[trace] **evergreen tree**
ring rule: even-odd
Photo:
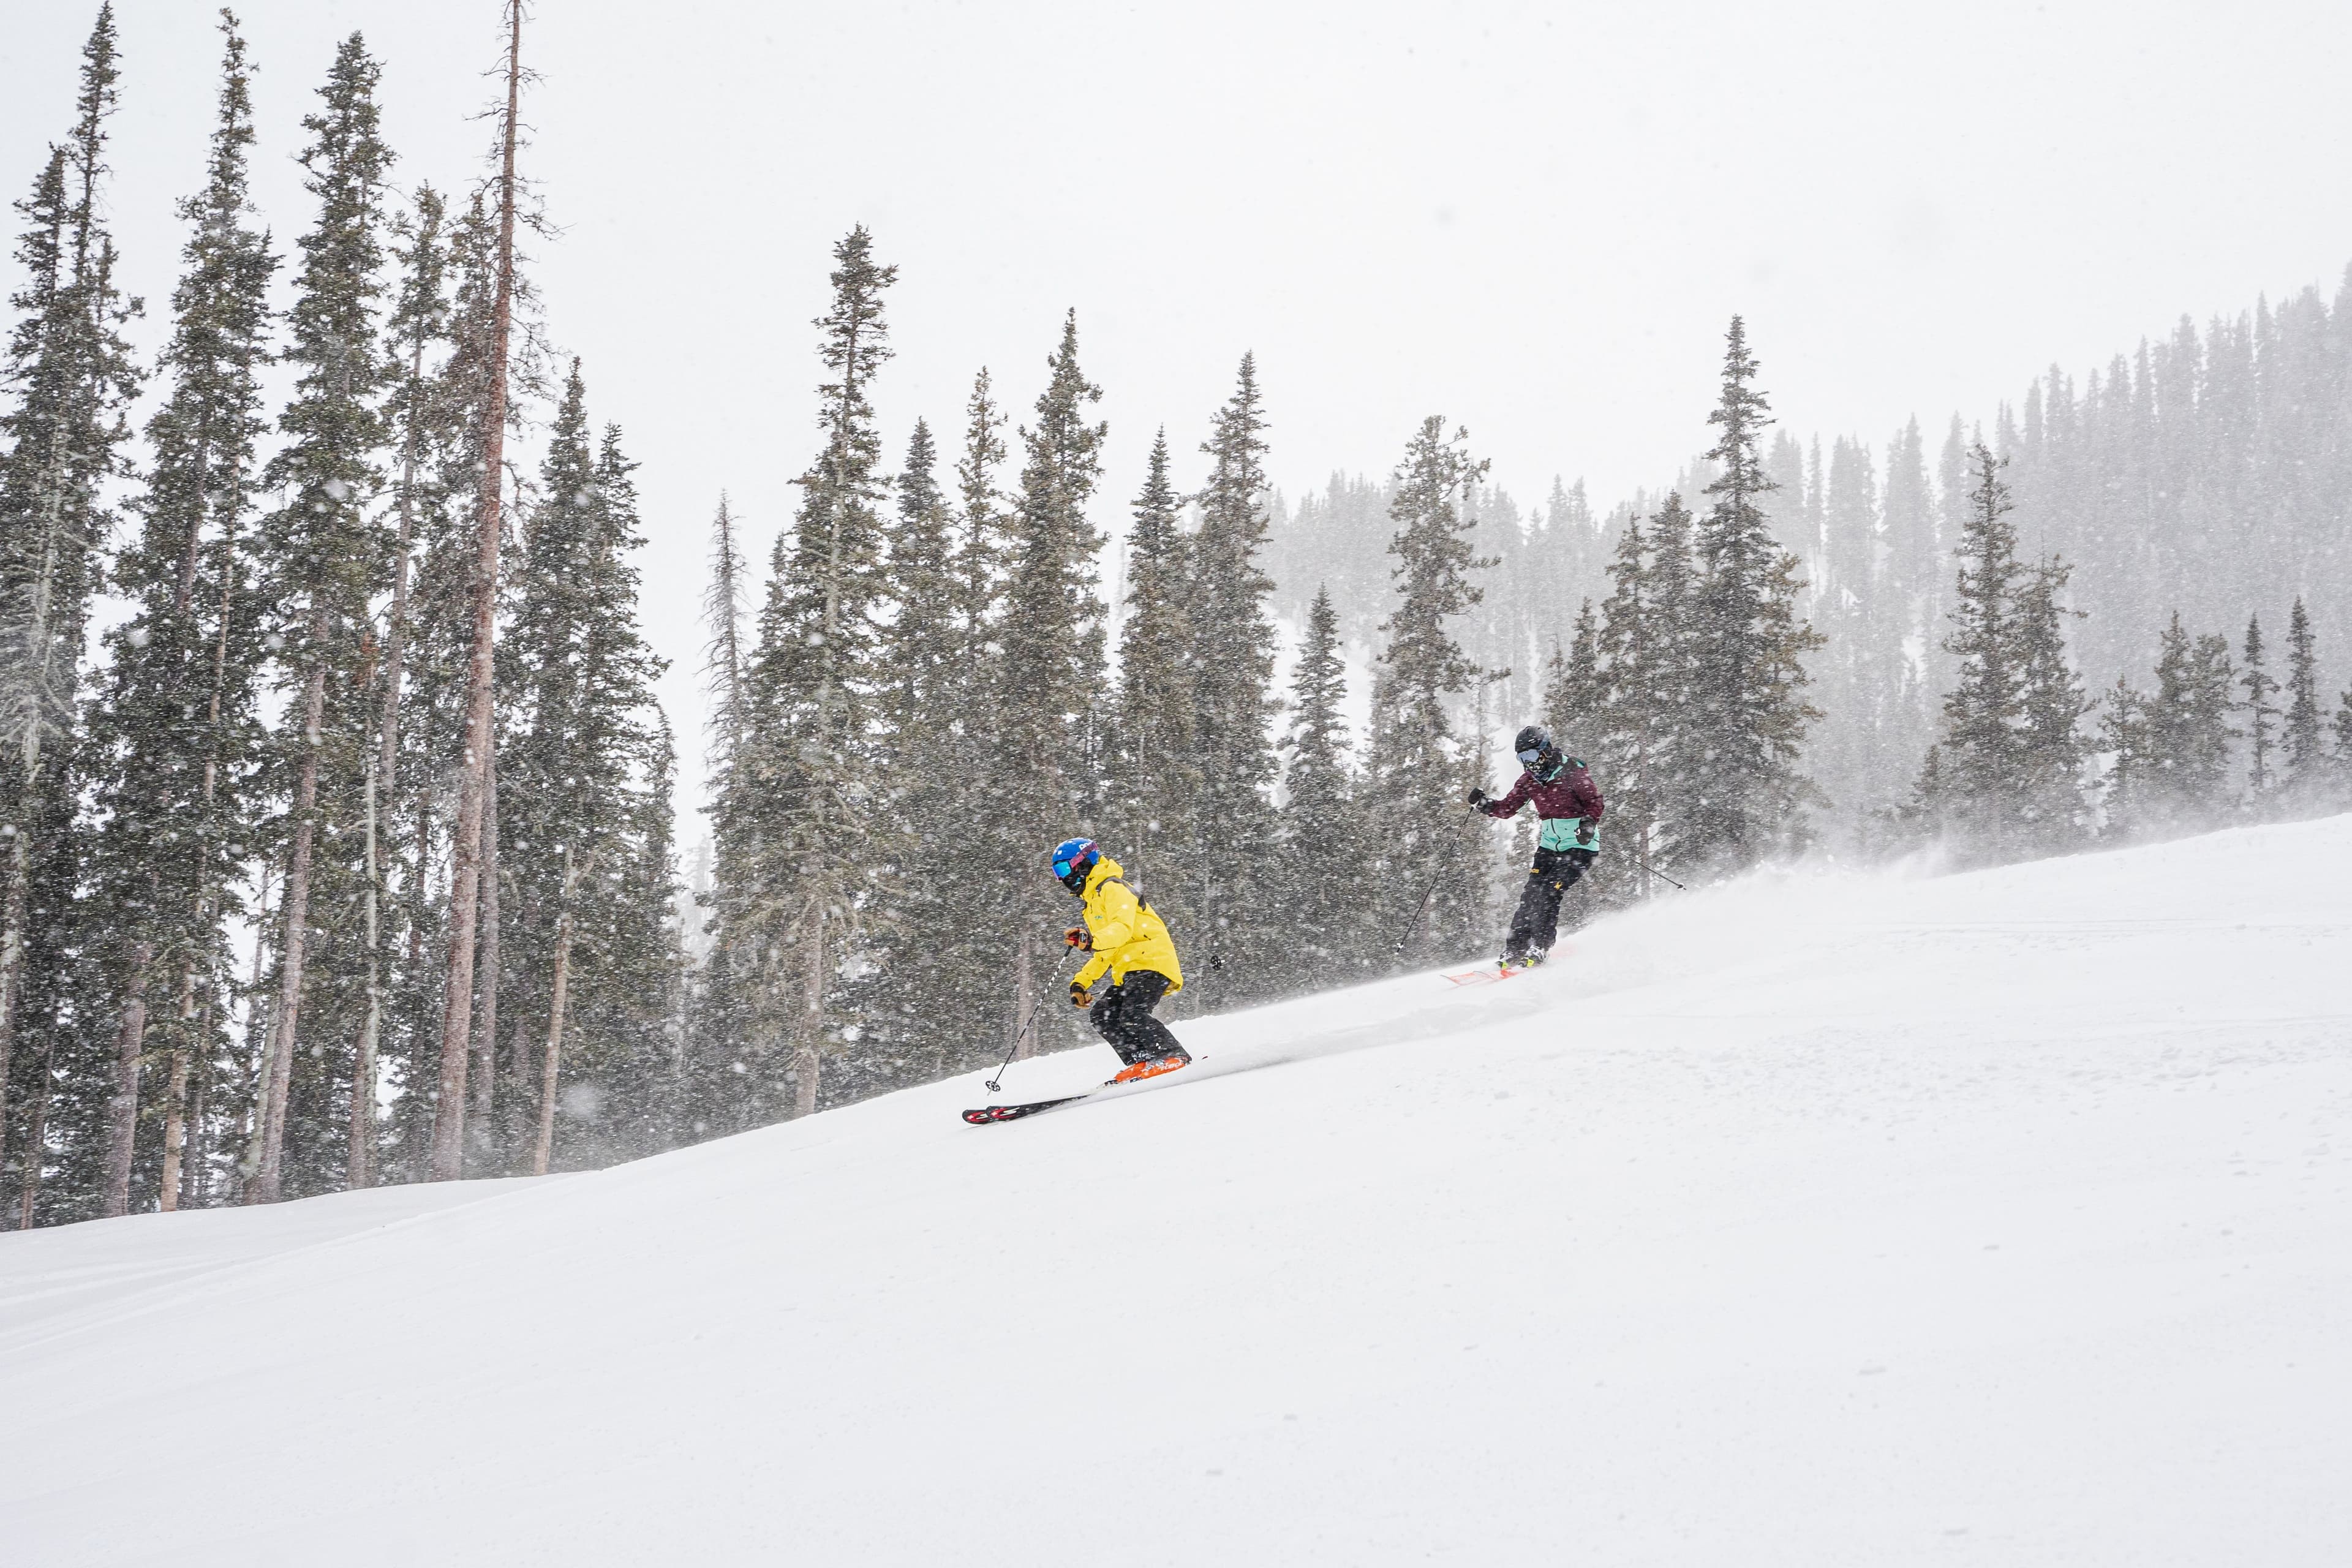
[[[2288,677],[2285,686],[2288,700],[2281,737],[2286,786],[2299,793],[2315,782],[2323,758],[2322,724],[2318,695],[2315,635],[2300,595],[2294,602],[2288,635]]]
[[[1481,672],[1454,638],[1451,623],[1484,597],[1470,574],[1491,563],[1477,557],[1468,537],[1473,526],[1457,500],[1486,472],[1486,462],[1467,456],[1465,429],[1447,439],[1441,416],[1423,420],[1394,477],[1396,606],[1381,628],[1389,637],[1374,682],[1369,777],[1372,833],[1385,849],[1376,884],[1385,896],[1373,907],[1399,952],[1424,958],[1458,958],[1477,938],[1483,892],[1481,821],[1465,816],[1461,803],[1467,746],[1454,736],[1448,702],[1469,689]]]
[[[1288,934],[1276,949],[1283,966],[1276,982],[1286,990],[1323,990],[1361,976],[1387,959],[1365,920],[1362,869],[1373,855],[1364,826],[1345,719],[1346,675],[1336,613],[1328,590],[1322,590],[1309,609],[1300,655],[1292,675],[1291,721],[1282,745],[1289,760],[1285,778],[1286,799],[1277,824],[1274,897],[1284,914]]]
[[[2105,830],[2109,837],[2129,837],[2147,821],[2153,803],[2156,780],[2150,744],[2147,698],[2121,676],[2100,700],[2099,745],[2109,758],[2103,783]]]
[[[1104,739],[1097,708],[1106,657],[1095,560],[1103,542],[1085,514],[1099,476],[1107,424],[1087,422],[1087,411],[1102,395],[1079,368],[1074,311],[1048,363],[1049,380],[1035,406],[1036,423],[1021,430],[1025,455],[1010,539],[994,689],[989,700],[997,736],[986,770],[1007,809],[993,837],[1012,901],[1006,911],[1014,963],[1015,1014],[1040,1018],[1039,1031],[1074,1037],[1075,1025],[1043,1023],[1055,1016],[1036,1009],[1030,934],[1066,923],[1069,900],[1039,869],[1043,854],[1054,842],[1091,826],[1098,808]]]
[[[1192,551],[1179,522],[1182,499],[1171,482],[1164,429],[1154,438],[1143,485],[1134,502],[1126,578],[1128,616],[1122,631],[1119,692],[1113,729],[1113,792],[1105,826],[1135,885],[1148,889],[1160,913],[1181,931],[1204,930],[1206,906],[1201,900],[1198,859],[1213,835],[1201,822],[1206,802],[1223,798],[1204,789],[1200,720],[1202,663],[1195,652],[1195,631],[1205,624],[1192,570]],[[1235,682],[1220,685],[1215,700],[1231,701]]]
[[[2227,640],[2213,634],[2191,639],[2176,611],[2161,638],[2157,666],[2158,689],[2148,703],[2146,721],[2153,796],[2158,811],[2172,822],[2203,826],[2227,806],[2229,746],[2235,734],[2229,722],[2232,683]]]
[[[896,487],[898,504],[889,529],[887,552],[893,609],[881,642],[881,710],[890,807],[906,827],[898,856],[878,871],[889,892],[890,918],[879,938],[883,956],[860,986],[861,1050],[835,1079],[845,1094],[864,1094],[945,1076],[956,1056],[938,1025],[956,1005],[950,994],[962,980],[968,932],[961,923],[961,888],[940,854],[964,835],[971,806],[970,780],[959,768],[963,683],[958,640],[955,518],[937,477],[937,446],[927,423],[918,419]]]
[[[1937,826],[1982,858],[1998,859],[2015,847],[2019,827],[2017,811],[2024,773],[2022,734],[2026,688],[2018,624],[2021,583],[2027,574],[2017,554],[2009,489],[1999,475],[2005,463],[1979,441],[1968,453],[1974,483],[1959,530],[1958,584],[1944,647],[1957,661],[1957,679],[1944,699],[1945,729],[1937,748],[1939,794],[1931,800],[1922,791],[1919,804],[1937,819]]]
[[[29,1215],[45,1163],[40,1107],[21,1139],[11,1138],[8,1110],[20,1037],[33,1022],[35,1095],[45,1104],[59,1037],[79,1026],[64,992],[64,966],[78,938],[68,931],[82,846],[74,831],[80,656],[99,567],[95,551],[113,528],[103,486],[123,469],[124,411],[138,384],[120,328],[139,306],[121,298],[112,279],[116,253],[104,220],[105,153],[119,75],[111,4],[104,4],[84,49],[73,130],[43,164],[29,198],[16,205],[26,225],[17,253],[26,281],[11,301],[18,312],[0,376],[16,398],[0,424],[10,445],[0,463],[0,745],[7,759],[0,778],[0,1169],[10,1147],[20,1149],[25,1211]]]
[[[1691,602],[1692,701],[1711,739],[1691,778],[1686,826],[1690,853],[1722,870],[1742,868],[1806,836],[1801,810],[1816,792],[1796,767],[1807,726],[1821,716],[1801,696],[1807,679],[1801,658],[1823,641],[1796,613],[1798,560],[1775,543],[1760,500],[1778,487],[1765,473],[1758,445],[1770,419],[1765,396],[1751,386],[1759,367],[1748,349],[1743,321],[1734,317],[1727,334],[1721,398],[1709,420],[1720,432],[1707,457],[1720,470],[1705,492],[1716,500],[1696,531],[1701,571]]]
[[[870,237],[861,225],[835,246],[834,305],[820,320],[820,358],[831,378],[819,386],[821,443],[793,527],[778,539],[747,681],[746,741],[718,810],[729,858],[721,883],[723,939],[753,956],[759,973],[752,994],[755,1111],[789,1079],[788,1114],[805,1115],[817,1109],[821,1057],[839,1053],[855,1024],[842,1010],[842,971],[872,913],[865,875],[889,827],[877,752],[878,613],[885,601],[883,529],[877,504],[887,488],[868,387],[889,353],[881,301],[897,271],[874,260]]]
[[[1628,518],[1607,571],[1612,589],[1589,637],[1580,615],[1575,640],[1591,645],[1593,674],[1585,678],[1593,689],[1580,691],[1572,682],[1570,658],[1556,650],[1547,714],[1555,737],[1565,749],[1584,759],[1605,792],[1612,834],[1633,865],[1628,893],[1646,895],[1654,827],[1659,816],[1660,748],[1665,707],[1672,702],[1672,629],[1665,626],[1655,594],[1657,580],[1649,555],[1652,542],[1637,518]],[[1679,498],[1669,495],[1668,507],[1679,509]]]
[[[676,880],[668,852],[669,742],[653,691],[664,668],[637,629],[638,571],[630,557],[642,544],[632,470],[612,425],[592,454],[582,376],[575,361],[550,433],[537,504],[526,516],[512,628],[500,652],[509,674],[499,701],[514,730],[500,753],[500,868],[516,898],[500,941],[513,961],[507,1005],[515,1022],[504,1070],[520,1084],[494,1156],[509,1169],[545,1173],[556,1152],[559,1109],[566,1110],[564,1144],[619,1151],[659,1146],[663,1127],[648,1120],[670,1056],[667,1030],[677,957],[668,912]],[[590,1091],[565,1095],[567,1076]]]
[[[1638,593],[1649,629],[1642,662],[1647,673],[1638,690],[1628,692],[1645,710],[1651,727],[1643,770],[1647,811],[1654,826],[1647,867],[1667,871],[1701,858],[1704,846],[1692,830],[1692,795],[1713,745],[1701,706],[1692,696],[1699,678],[1696,612],[1697,584],[1694,520],[1677,492],[1669,492],[1664,504],[1651,516],[1650,556]],[[1604,792],[1618,787],[1614,783],[1602,783]]]
[[[2243,708],[2248,716],[2249,770],[2248,785],[2250,798],[2257,806],[2273,789],[2277,777],[2271,761],[2282,711],[2271,700],[2280,690],[2280,684],[2268,674],[2266,650],[2257,615],[2250,616],[2242,647],[2243,666],[2238,681],[2247,693]]]
[[[1209,479],[1200,497],[1201,526],[1192,543],[1192,621],[1198,799],[1192,867],[1201,976],[1193,984],[1199,1006],[1211,1007],[1264,993],[1267,978],[1258,969],[1276,939],[1279,917],[1255,882],[1272,825],[1265,792],[1276,771],[1268,732],[1275,637],[1265,603],[1274,585],[1256,563],[1265,539],[1265,426],[1252,354],[1244,354],[1234,395],[1213,419],[1211,438],[1202,449],[1212,459]]]
[[[256,673],[262,660],[246,536],[255,441],[263,429],[257,372],[267,358],[267,290],[275,265],[265,236],[248,226],[247,161],[253,133],[245,45],[228,18],[223,89],[204,192],[179,204],[193,232],[183,250],[184,272],[173,298],[173,334],[161,359],[173,378],[169,398],[146,426],[155,458],[138,505],[142,531],[115,559],[112,585],[136,608],[107,638],[111,656],[93,713],[91,772],[101,823],[92,855],[90,897],[108,913],[105,950],[115,1027],[100,1213],[123,1214],[131,1204],[142,1068],[158,1053],[170,1061],[163,1102],[142,1108],[161,1121],[160,1148],[140,1172],[140,1193],[167,1211],[179,1205],[185,1174],[190,1079],[223,1075],[230,979],[226,919],[243,912],[235,890],[252,821]]]
[[[698,1138],[715,1128],[730,1129],[738,1123],[730,1089],[735,1076],[747,1068],[743,1059],[751,1037],[750,997],[757,983],[757,965],[747,947],[722,940],[730,933],[718,921],[723,895],[713,874],[719,866],[738,867],[744,858],[721,811],[712,809],[714,841],[697,900],[704,918],[707,946],[689,984],[686,1049],[677,1110],[680,1136]],[[711,572],[703,604],[706,630],[705,674],[711,702],[709,793],[716,802],[730,799],[748,742],[749,697],[740,633],[746,612],[746,569],[731,510],[723,491],[712,528]]]
[[[2020,791],[2018,808],[2028,847],[2044,851],[2066,847],[2080,840],[2087,826],[2082,777],[2089,749],[2080,726],[2094,707],[2070,659],[2063,626],[2067,618],[2084,616],[2062,603],[2072,568],[2053,556],[2030,571],[2021,589],[2014,622],[2018,640],[2021,705],[2019,736]]]
[[[500,980],[496,786],[495,632],[505,520],[502,510],[503,447],[509,413],[510,343],[517,291],[514,239],[518,216],[521,4],[514,0],[507,6],[506,95],[499,123],[499,170],[488,330],[479,344],[481,394],[473,422],[479,461],[473,510],[474,555],[464,732],[452,843],[446,968],[429,1171],[436,1180],[456,1179],[464,1173],[469,1055],[483,1058],[476,1091],[486,1110],[495,1078],[489,1059],[495,1048],[497,1000]],[[481,973],[477,974],[476,944],[481,938]]]
[[[379,1153],[374,1109],[381,1061],[389,1060],[399,1073],[402,1141],[414,1150],[429,1115],[430,1095],[418,1090],[431,1077],[438,1042],[438,993],[426,946],[436,921],[430,890],[432,799],[438,772],[429,739],[429,704],[409,710],[404,701],[421,667],[413,662],[419,627],[414,596],[418,543],[446,535],[447,497],[431,469],[435,454],[449,442],[450,408],[433,355],[446,344],[450,326],[445,281],[448,259],[444,199],[429,185],[419,186],[413,214],[401,222],[400,289],[386,331],[400,364],[386,408],[397,466],[392,479],[394,529],[391,598],[386,605],[378,677],[376,751],[366,787],[366,862],[368,1009],[354,1069],[348,1177],[355,1188],[374,1183]],[[401,896],[381,912],[396,878]],[[386,941],[387,927],[399,930],[399,943]]]
[[[272,763],[289,805],[279,828],[284,871],[278,944],[278,978],[249,1194],[263,1202],[283,1195],[291,1115],[303,1188],[324,1183],[348,1152],[347,1100],[331,1088],[348,1080],[348,1034],[322,1028],[306,1049],[301,1032],[306,998],[306,969],[316,930],[358,886],[361,869],[352,864],[355,796],[373,736],[368,703],[370,597],[383,576],[383,542],[366,511],[383,480],[376,462],[387,432],[380,398],[390,370],[379,347],[383,177],[393,156],[380,140],[374,91],[381,70],[355,33],[340,45],[317,110],[303,121],[315,139],[301,155],[320,218],[299,243],[303,262],[288,322],[287,359],[299,368],[293,399],[278,421],[287,442],[264,470],[263,483],[284,498],[259,527],[264,591],[288,701]]]

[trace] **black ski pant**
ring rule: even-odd
[[[1150,1015],[1170,986],[1168,977],[1155,971],[1131,969],[1122,980],[1101,992],[1089,1008],[1089,1021],[1126,1064],[1185,1053],[1169,1027]]]
[[[1532,870],[1511,922],[1504,956],[1511,961],[1547,952],[1556,940],[1559,908],[1566,890],[1580,878],[1596,858],[1595,850],[1573,848],[1561,851],[1538,849]]]

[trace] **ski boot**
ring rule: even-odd
[[[1126,1066],[1108,1083],[1114,1085],[1136,1082],[1179,1069],[1192,1060],[1187,1053],[1180,1051],[1161,1058],[1142,1059]]]

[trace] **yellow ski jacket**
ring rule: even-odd
[[[1116,985],[1132,970],[1149,970],[1167,976],[1171,994],[1181,988],[1182,978],[1175,947],[1163,921],[1125,884],[1119,865],[1102,856],[1089,872],[1083,890],[1084,921],[1092,943],[1092,956],[1072,979],[1074,986],[1089,990],[1108,969]]]

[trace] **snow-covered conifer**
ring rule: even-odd
[[[1142,486],[1133,504],[1126,576],[1128,614],[1121,632],[1119,690],[1112,727],[1111,797],[1107,803],[1104,826],[1122,859],[1175,931],[1202,931],[1208,909],[1199,900],[1204,879],[1197,869],[1212,834],[1200,821],[1205,802],[1221,797],[1204,789],[1205,756],[1200,745],[1201,639],[1209,619],[1192,568],[1195,558],[1179,522],[1183,499],[1173,483],[1164,429],[1155,437]],[[1218,687],[1218,700],[1233,698],[1232,680]],[[1230,883],[1212,884],[1232,893]]]
[[[2299,794],[2315,783],[2324,754],[2315,635],[2302,598],[2298,595],[2293,603],[2288,633],[2288,672],[2284,689],[2287,698],[2280,739],[2284,786]]]
[[[381,140],[374,92],[381,70],[356,33],[340,44],[316,111],[303,121],[314,138],[301,156],[320,216],[299,242],[302,263],[287,323],[287,359],[299,368],[293,398],[278,420],[287,442],[270,460],[262,480],[282,499],[259,524],[263,590],[287,700],[271,761],[287,805],[276,849],[284,866],[277,938],[278,971],[248,1196],[268,1203],[284,1194],[290,1117],[305,1190],[338,1173],[346,1156],[348,1098],[333,1091],[346,1081],[351,1037],[321,1028],[315,1042],[301,1034],[312,943],[330,933],[331,898],[312,908],[313,892],[356,893],[357,813],[352,813],[374,738],[366,700],[373,658],[369,603],[383,575],[383,540],[368,510],[383,479],[378,464],[387,432],[381,400],[390,368],[380,345],[385,178],[393,156]]]
[[[15,396],[0,425],[10,445],[0,461],[0,1172],[16,1148],[24,1213],[31,1213],[46,1158],[41,1123],[61,1039],[103,1027],[100,1018],[80,1016],[66,989],[82,846],[76,829],[80,661],[91,598],[100,576],[99,547],[114,525],[103,487],[123,469],[124,411],[138,384],[121,329],[138,303],[122,300],[114,281],[116,252],[105,221],[108,123],[117,105],[116,36],[111,4],[103,4],[84,49],[73,128],[41,166],[29,198],[16,205],[26,225],[16,255],[24,275],[0,378]],[[8,1108],[21,1039],[27,1032],[35,1107],[28,1125],[13,1137]],[[94,1192],[97,1174],[68,1188]]]
[[[1198,800],[1191,855],[1195,949],[1202,953],[1197,1004],[1209,1008],[1262,992],[1261,958],[1276,939],[1280,917],[1254,883],[1273,824],[1265,791],[1276,771],[1267,725],[1276,706],[1271,696],[1275,637],[1265,604],[1274,585],[1257,563],[1266,533],[1265,426],[1252,354],[1243,355],[1234,394],[1213,417],[1211,437],[1201,449],[1212,459],[1208,479],[1199,497],[1201,526],[1191,542],[1191,616]]]
[[[1276,886],[1267,891],[1282,910],[1288,932],[1279,946],[1283,966],[1273,981],[1286,990],[1326,989],[1361,976],[1386,962],[1381,932],[1364,920],[1364,868],[1372,862],[1345,718],[1346,672],[1337,616],[1328,590],[1319,590],[1309,610],[1300,653],[1292,675],[1290,722],[1282,744],[1289,761],[1284,778],[1286,797],[1278,819]]]
[[[834,247],[833,304],[821,319],[819,357],[829,378],[819,386],[820,448],[800,482],[803,496],[793,526],[778,537],[746,680],[746,738],[718,809],[729,858],[720,893],[721,940],[752,958],[758,974],[747,998],[754,1019],[749,1094],[762,1113],[808,1114],[817,1109],[822,1059],[851,1043],[840,997],[844,968],[872,912],[864,874],[891,823],[877,756],[879,613],[887,599],[880,501],[888,488],[870,395],[871,378],[889,355],[882,298],[897,269],[875,260],[870,234],[860,225]]]
[[[2248,775],[2247,784],[2250,799],[2257,809],[2276,785],[2278,771],[2273,761],[2282,711],[2272,700],[2280,691],[2280,683],[2269,674],[2266,647],[2257,615],[2250,616],[2242,647],[2243,664],[2237,682],[2247,692],[2242,708],[2247,716]]]
[[[142,528],[114,560],[113,587],[137,607],[108,637],[110,657],[95,706],[90,767],[101,823],[91,855],[89,896],[108,912],[104,967],[110,981],[114,1045],[100,1213],[123,1214],[133,1200],[133,1150],[142,1116],[161,1130],[140,1163],[140,1195],[167,1211],[179,1205],[185,1173],[190,1079],[220,1076],[231,985],[225,920],[242,911],[235,888],[253,826],[256,677],[261,659],[247,523],[255,441],[262,431],[258,372],[268,356],[268,286],[275,267],[265,236],[250,226],[247,163],[253,132],[245,45],[228,22],[222,89],[204,191],[179,205],[191,231],[173,300],[173,333],[161,358],[173,384],[166,402],[146,426],[155,458],[136,506]],[[142,1091],[142,1069],[152,1058],[169,1062],[162,1099]]]
[[[1476,555],[1459,498],[1486,472],[1487,462],[1468,456],[1466,429],[1447,437],[1442,416],[1431,416],[1418,428],[1394,477],[1395,606],[1381,628],[1388,637],[1374,681],[1368,787],[1372,832],[1381,847],[1378,900],[1366,900],[1389,939],[1412,958],[1460,957],[1483,914],[1484,823],[1467,815],[1462,802],[1465,742],[1457,739],[1449,708],[1482,673],[1454,637],[1452,622],[1484,597],[1472,575],[1490,563]]]
[[[1765,472],[1759,444],[1769,419],[1768,401],[1752,384],[1758,371],[1740,317],[1734,317],[1727,335],[1721,396],[1708,421],[1719,429],[1708,457],[1720,469],[1705,492],[1716,500],[1695,531],[1700,570],[1691,603],[1692,702],[1710,735],[1706,749],[1695,762],[1685,814],[1686,855],[1722,870],[1742,867],[1807,837],[1803,810],[1817,794],[1798,767],[1807,727],[1821,715],[1801,695],[1808,679],[1802,658],[1823,641],[1796,613],[1799,561],[1775,542],[1761,500],[1778,486]]]

